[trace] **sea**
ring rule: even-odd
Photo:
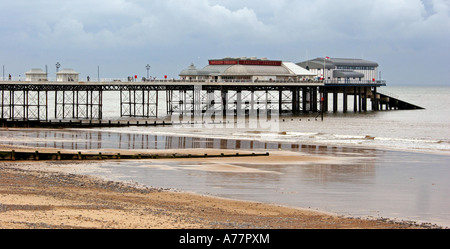
[[[143,186],[163,188],[224,198],[267,203],[327,212],[345,216],[367,218],[386,218],[394,220],[433,224],[444,227],[450,227],[450,108],[450,86],[388,86],[380,88],[382,92],[424,108],[415,110],[390,110],[353,112],[350,97],[348,112],[325,113],[323,118],[319,115],[280,115],[271,119],[269,124],[249,125],[250,120],[244,119],[242,125],[204,125],[180,125],[145,127],[73,129],[9,129],[0,131],[0,144],[28,147],[58,148],[72,150],[105,150],[110,149],[137,150],[194,149],[222,149],[263,152],[288,152],[300,155],[332,158],[327,162],[320,161],[276,162],[234,162],[229,164],[240,170],[214,170],[203,162],[146,160],[93,162],[88,165],[73,163],[74,172],[98,176],[110,180],[132,182]],[[104,93],[103,118],[117,120],[117,95]],[[64,163],[51,162],[48,167],[66,169],[71,165]]]

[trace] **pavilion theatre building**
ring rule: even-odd
[[[317,75],[313,72],[311,72],[292,62],[285,62],[277,60],[269,60],[265,58],[258,59],[254,57],[250,58],[245,57],[237,58],[228,58],[209,60],[209,64],[205,67],[201,69],[197,69],[193,64],[187,69],[181,71],[179,75],[182,80],[194,80],[228,82],[244,82],[273,81],[313,81]]]

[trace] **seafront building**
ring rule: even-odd
[[[348,83],[368,83],[380,80],[378,76],[378,63],[371,61],[361,59],[339,58],[318,58],[297,63],[289,62],[278,60],[270,60],[266,58],[246,57],[241,57],[235,58],[228,57],[221,59],[212,59],[208,61],[208,65],[199,69],[193,64],[179,73],[180,80],[193,81],[218,82],[244,82],[297,81],[312,82],[325,79],[325,83],[343,84]],[[56,82],[79,82],[79,73],[71,69],[66,68],[56,73]],[[26,77],[26,81],[48,81],[48,76],[46,72],[38,68],[34,68],[25,73]]]
[[[235,58],[226,57],[228,58],[209,60],[209,64],[205,67],[201,69],[197,69],[194,64],[191,64],[189,68],[181,71],[179,75],[182,80],[195,80],[227,82],[247,82],[270,81],[312,81],[317,75],[291,62],[285,62],[278,60],[269,60],[265,58],[258,59],[254,57],[250,58],[245,57]]]
[[[361,59],[339,58],[332,58],[327,57],[323,58],[318,58],[301,62],[296,64],[297,65],[307,70],[323,79],[327,82],[332,83],[367,83],[371,81],[373,82],[378,80],[378,63],[371,61]]]
[[[341,58],[318,58],[297,63],[287,62],[279,60],[270,60],[266,58],[245,57],[233,58],[228,57],[221,59],[211,59],[205,68],[197,69],[193,63],[188,68],[181,71],[179,75],[182,80],[233,82],[283,81],[310,81],[325,80],[326,83],[341,84],[350,83],[359,84],[370,83],[379,80],[378,73],[378,63],[371,61],[361,59]]]

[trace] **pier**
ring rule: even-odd
[[[141,118],[152,119],[174,115],[199,115],[210,112],[214,115],[248,115],[272,112],[294,114],[307,114],[332,111],[337,112],[340,105],[338,96],[342,96],[342,111],[347,112],[349,108],[347,103],[349,96],[353,97],[353,112],[369,111],[369,99],[371,103],[371,111],[381,110],[384,104],[385,109],[421,109],[416,106],[377,92],[378,88],[386,85],[386,81],[352,82],[341,83],[322,81],[235,81],[231,82],[223,81],[153,80],[155,81],[129,82],[112,81],[108,82],[60,82],[38,81],[0,81],[1,100],[0,111],[3,126],[15,123],[24,126],[37,125],[36,122],[42,125],[54,126],[64,124],[74,126],[154,125],[163,125],[167,123],[143,122],[125,123],[105,121],[103,115],[103,93],[110,91],[118,92],[120,96],[117,100],[117,115],[122,118],[129,119]],[[50,114],[50,104],[53,108]]]

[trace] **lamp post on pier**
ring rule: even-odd
[[[59,69],[61,65],[58,61],[55,66],[56,66],[56,73],[58,73],[59,71]],[[58,75],[56,74],[56,81],[58,81]]]
[[[147,72],[147,79],[149,79],[149,71],[151,67],[148,63],[146,66]]]

